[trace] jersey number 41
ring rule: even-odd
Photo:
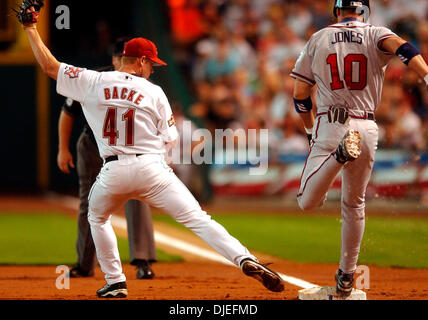
[[[109,145],[113,146],[117,144],[117,140],[119,137],[119,132],[117,122],[117,108],[113,107],[109,107],[107,111],[103,127],[103,138],[108,138]],[[134,127],[135,109],[129,108],[122,116],[122,120],[125,125],[125,142],[126,146],[130,146],[134,145]]]

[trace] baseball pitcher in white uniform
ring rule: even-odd
[[[36,28],[36,24],[41,6],[34,3],[40,4],[40,0],[25,0],[18,15],[31,44],[35,57],[46,74],[57,81],[57,92],[81,103],[85,117],[95,136],[100,155],[104,160],[104,164],[89,194],[89,210],[88,217],[99,263],[104,274],[107,284],[96,292],[99,298],[122,298],[127,296],[126,278],[123,273],[117,245],[117,240],[110,221],[111,214],[118,210],[130,199],[140,200],[165,211],[178,222],[191,230],[232,263],[240,267],[245,274],[258,280],[268,289],[275,292],[283,291],[284,287],[283,281],[277,273],[262,265],[258,261],[240,242],[229,234],[226,229],[212,219],[200,206],[193,196],[164,161],[164,153],[173,146],[178,136],[170,104],[162,89],[147,80],[153,72],[153,66],[167,65],[158,58],[156,46],[149,40],[142,38],[135,38],[126,43],[123,54],[121,70],[109,72],[98,72],[76,67],[58,62],[41,40]]]
[[[297,196],[298,204],[302,210],[309,210],[322,206],[326,198],[327,192],[338,173],[342,170],[341,214],[342,218],[340,265],[335,276],[337,293],[346,297],[351,294],[354,282],[354,276],[365,226],[365,193],[371,174],[378,141],[378,129],[375,119],[375,111],[381,100],[385,71],[389,61],[396,55],[428,84],[428,67],[417,48],[402,39],[387,28],[373,26],[365,22],[370,9],[370,0],[351,1],[347,0],[336,0],[333,14],[339,19],[337,23],[319,31],[312,36],[301,53],[291,74],[295,81],[294,98],[296,111],[301,116],[309,139],[310,151],[302,173],[299,192]],[[311,90],[317,84],[316,100],[317,114],[312,113]]]

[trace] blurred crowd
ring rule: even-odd
[[[196,101],[187,111],[189,116],[199,119],[202,126],[212,129],[269,129],[269,141],[271,149],[278,153],[307,152],[308,145],[303,127],[295,111],[292,97],[294,81],[289,75],[304,45],[313,33],[335,22],[332,12],[334,0],[168,0],[169,10],[174,46],[175,57],[191,85]],[[428,92],[419,77],[396,58],[390,63],[385,82],[382,102],[376,111],[377,121],[380,129],[379,146],[383,148],[397,148],[417,151],[426,149],[428,138]],[[428,62],[428,0],[372,0],[370,24],[388,27],[420,49],[424,57]]]

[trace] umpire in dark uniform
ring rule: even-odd
[[[77,142],[77,171],[79,179],[79,190],[80,204],[78,218],[78,236],[76,244],[78,263],[70,270],[69,277],[88,277],[93,276],[95,267],[97,262],[95,249],[88,220],[88,196],[91,188],[103,164],[96,143],[94,136],[83,115],[82,108],[79,103],[67,98],[59,119],[59,149],[57,159],[58,166],[63,173],[70,174],[69,166],[74,168],[73,158],[69,149],[69,143],[75,117],[82,116],[85,121],[84,128]],[[150,265],[157,260],[154,240],[153,227],[150,209],[148,205],[136,200],[129,200],[125,207],[126,214],[131,264],[137,266],[137,279],[149,279],[155,277]],[[119,69],[121,65],[121,58],[124,46],[128,38],[119,38],[114,45],[112,52],[112,66],[104,68],[97,71],[111,71]]]

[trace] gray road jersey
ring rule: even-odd
[[[393,55],[379,49],[380,42],[385,39],[396,36],[391,30],[383,27],[377,27],[357,21],[346,19],[342,22],[330,26],[319,31],[312,36],[301,53],[291,74],[295,78],[313,85],[318,84],[317,101],[318,110],[321,111],[333,105],[340,105],[356,111],[374,111],[380,103],[386,67]]]

